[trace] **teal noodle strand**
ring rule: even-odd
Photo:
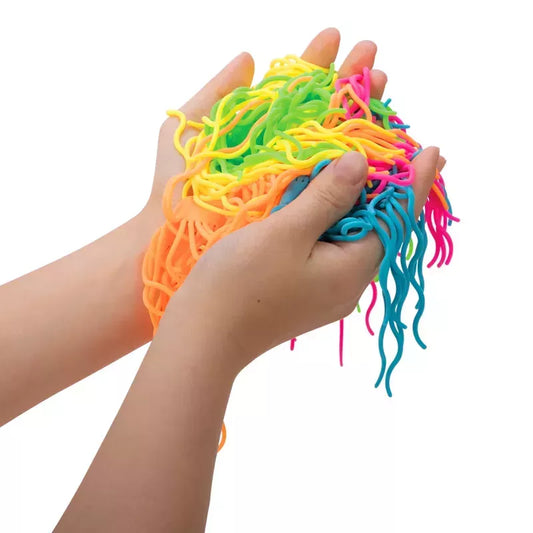
[[[403,355],[405,338],[404,331],[408,326],[402,322],[402,313],[410,288],[417,294],[416,312],[412,325],[413,335],[416,341],[422,348],[426,347],[419,335],[419,323],[425,307],[423,267],[423,261],[428,241],[426,231],[424,213],[416,221],[414,211],[415,198],[412,186],[389,183],[381,193],[368,202],[368,194],[372,189],[364,188],[356,204],[345,216],[330,227],[319,239],[328,242],[354,242],[363,238],[371,231],[375,231],[383,246],[384,254],[376,280],[381,289],[384,312],[378,336],[378,344],[381,366],[375,387],[377,387],[384,381],[387,394],[392,397],[390,382],[392,374]],[[323,160],[315,166],[309,176],[299,176],[287,188],[278,205],[272,211],[280,209],[295,199],[331,160]],[[396,340],[396,352],[389,364],[385,348],[385,336],[390,331]],[[416,243],[411,250],[410,242],[413,236]]]
[[[394,316],[391,297],[388,287],[388,279],[392,264],[395,260],[397,255],[396,236],[394,226],[389,225],[389,217],[383,214],[379,211],[375,211],[373,227],[381,241],[384,248],[384,256],[379,269],[379,280],[384,306],[384,315],[378,336],[378,346],[381,359],[381,369],[375,387],[379,386],[385,374],[387,364],[387,360],[384,347],[384,340],[388,325],[396,339],[399,350],[403,349],[403,329],[396,327],[394,320]],[[385,223],[386,231],[380,224],[378,219]]]

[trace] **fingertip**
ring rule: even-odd
[[[420,167],[426,168],[430,167],[437,168],[438,160],[440,155],[440,151],[439,147],[435,146],[429,146],[422,150],[412,161],[415,166]]]
[[[352,49],[339,69],[339,77],[343,77],[350,76],[354,74],[360,74],[366,66],[370,70],[373,66],[377,50],[377,46],[373,41],[367,40],[361,40]]]
[[[435,146],[431,146],[430,149],[431,171],[434,175],[434,173],[438,166],[438,163],[440,155],[440,148]]]
[[[388,80],[386,73],[378,69],[373,69],[370,71],[371,89],[371,97],[381,100],[385,89],[386,84]]]
[[[366,48],[374,54],[378,53],[377,52],[377,46],[375,42],[371,40],[361,40],[359,43],[360,46],[364,46]]]
[[[243,51],[235,58],[238,59],[244,62],[246,62],[252,65],[254,65],[254,60],[252,54],[247,51]]]
[[[351,151],[344,155],[346,159],[347,157],[350,163],[357,171],[366,173],[368,170],[368,164],[367,159],[364,155],[357,151]]]
[[[209,88],[211,93],[209,97],[209,109],[218,100],[237,87],[250,86],[254,77],[255,66],[253,57],[248,51],[242,51],[229,62],[203,89]]]
[[[325,68],[329,68],[331,63],[335,61],[338,51],[340,40],[340,33],[338,29],[333,27],[328,27],[317,34],[311,41],[302,54],[301,58],[313,64],[321,66]]]
[[[432,160],[436,163],[440,154],[440,148],[432,145],[426,148],[425,151],[427,151],[427,157],[431,157]]]
[[[345,153],[335,161],[334,170],[336,175],[342,178],[347,179],[355,185],[365,183],[368,173],[368,166],[367,159],[360,153],[356,151],[351,151]]]
[[[341,35],[339,29],[335,27],[329,27],[320,32],[323,34],[327,34],[329,38],[333,41],[335,41],[340,44],[340,41]]]
[[[413,159],[413,163],[415,167],[415,181],[413,185],[415,196],[415,215],[418,217],[426,201],[427,197],[435,179],[436,172],[440,153],[440,149],[436,146],[430,146],[422,151],[418,156]]]
[[[243,51],[238,55],[234,58],[233,62],[238,64],[237,70],[244,74],[244,83],[251,83],[255,69],[255,64],[252,54],[246,51]]]
[[[379,69],[372,69],[370,72],[372,81],[373,80],[380,81],[384,83],[386,83],[388,80],[387,74],[383,71]]]

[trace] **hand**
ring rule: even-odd
[[[302,333],[344,317],[353,310],[366,286],[376,275],[383,253],[382,244],[374,231],[361,241],[354,243],[328,243],[316,241],[323,231],[347,212],[359,196],[367,174],[367,166],[363,157],[355,153],[350,153],[327,167],[298,200],[270,216],[267,220],[246,227],[227,237],[204,254],[171,302],[173,310],[180,306],[192,315],[195,308],[204,317],[206,312],[221,335],[232,338],[238,348],[234,367],[237,372],[254,357],[274,346]],[[208,114],[212,105],[227,92],[238,86],[249,85],[253,76],[253,60],[247,53],[238,56],[181,109],[190,120],[199,121],[202,115]],[[154,185],[151,200],[159,202],[165,184],[169,177],[184,170],[184,161],[174,148],[173,135],[179,121],[173,116],[165,121],[161,129]],[[363,41],[355,45],[339,69],[339,77],[345,77],[362,70],[365,66],[371,69],[371,97],[381,99],[387,79],[382,71],[372,69],[377,49],[372,41]],[[416,159],[416,215],[420,213],[434,178],[436,167],[442,168],[444,160],[439,157],[438,149],[432,148],[421,153]],[[339,32],[329,27],[313,39],[302,55],[303,59],[324,67],[335,61],[339,44]],[[186,128],[182,138],[182,144],[197,132]]]
[[[235,374],[256,356],[275,345],[311,329],[336,320],[351,312],[382,258],[382,245],[374,232],[354,243],[316,242],[320,234],[352,207],[365,183],[367,164],[362,155],[351,151],[326,167],[296,200],[260,222],[253,223],[221,239],[201,257],[180,289],[171,299],[155,337],[130,390],[89,471],[56,530],[71,531],[81,524],[93,530],[204,531],[220,427]],[[241,54],[181,109],[190,119],[198,121],[221,96],[236,87],[250,83],[254,68],[250,56]],[[178,120],[169,118],[161,128],[154,186],[147,208],[161,216],[161,196],[168,178],[184,170],[184,163],[175,151],[172,138]],[[428,148],[415,159],[416,181],[414,185],[418,215],[432,183],[438,161],[438,149]],[[311,42],[302,57],[313,63],[326,67],[335,59],[339,42],[337,30],[327,29]],[[367,41],[357,44],[341,67],[341,76],[372,66],[376,45]],[[380,98],[387,78],[378,71],[372,71],[373,95]]]
[[[202,116],[209,115],[212,107],[217,101],[237,87],[251,85],[254,73],[254,63],[251,55],[243,51],[227,65],[194,96],[180,108],[188,119],[200,123]],[[173,176],[185,171],[185,161],[175,149],[173,139],[174,133],[180,122],[176,117],[168,117],[161,126],[158,144],[154,181],[150,197],[145,209],[153,213],[162,224],[161,200],[166,183]],[[372,68],[377,50],[376,45],[370,41],[362,41],[355,45],[339,69],[339,76],[344,77],[360,71],[365,66],[371,69],[372,97],[381,98],[387,79],[384,72]],[[304,60],[327,68],[336,59],[341,35],[336,28],[328,28],[319,33],[309,44],[301,56]],[[187,127],[181,137],[182,145],[198,132],[193,128]],[[183,184],[179,184],[177,192],[181,191]]]
[[[382,245],[374,231],[359,241],[330,243],[317,240],[322,233],[350,210],[358,198],[367,178],[367,165],[365,157],[356,152],[348,152],[325,168],[295,200],[266,219],[249,225],[223,238],[202,255],[181,287],[171,299],[159,328],[172,328],[176,319],[190,327],[192,337],[194,328],[206,330],[227,349],[222,352],[230,355],[230,360],[214,362],[218,368],[226,368],[235,375],[256,356],[281,343],[308,331],[343,318],[353,311],[363,291],[374,277],[383,255]],[[416,200],[415,216],[419,215],[434,179],[439,160],[439,148],[429,147],[414,159],[416,182],[415,190]]]

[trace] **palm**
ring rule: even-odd
[[[242,53],[234,59],[201,89],[197,94],[181,107],[187,118],[196,121],[200,121],[202,116],[208,115],[215,102],[237,87],[251,85],[254,73],[254,65],[253,58],[247,53]],[[155,174],[150,202],[160,204],[165,185],[169,178],[183,171],[185,167],[184,160],[175,149],[173,143],[173,136],[179,120],[170,116],[163,124],[160,131]],[[338,31],[332,28],[328,28],[317,35],[310,43],[302,54],[302,58],[310,62],[327,68],[336,59],[340,38]],[[339,74],[342,78],[360,70],[365,66],[372,69],[376,52],[376,45],[369,41],[363,41],[354,46],[339,70]],[[378,98],[382,95],[386,81],[385,73],[374,69],[371,73],[372,78],[373,96]],[[182,135],[182,143],[197,133],[193,128],[187,128]]]
[[[235,58],[213,78],[193,97],[180,108],[188,119],[199,122],[203,116],[208,115],[213,105],[222,97],[237,87],[251,85],[254,73],[254,62],[250,54],[244,52]],[[173,137],[179,122],[176,117],[168,117],[162,125],[159,138],[154,181],[149,203],[160,209],[163,192],[168,179],[185,170],[185,162],[174,146]],[[376,45],[370,41],[362,41],[354,46],[338,70],[340,77],[346,77],[362,71],[363,67],[371,68],[371,96],[378,99],[382,97],[387,79],[385,73],[379,70],[372,69],[377,49]],[[340,40],[339,31],[333,28],[328,28],[319,33],[309,44],[302,54],[302,59],[326,68],[336,59]],[[350,243],[333,244],[320,242],[316,251],[327,256],[331,253],[337,253],[339,247],[350,247],[350,255],[365,256],[365,261],[374,273],[381,260],[382,246],[376,234],[370,233],[357,247]],[[432,183],[435,170],[435,158],[425,151],[416,158],[415,164],[417,176],[414,186],[416,201],[416,216],[420,213]],[[181,138],[182,145],[198,132],[192,128],[186,128]]]

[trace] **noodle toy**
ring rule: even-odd
[[[387,394],[391,397],[390,378],[403,353],[405,326],[401,314],[409,290],[414,289],[418,301],[412,327],[414,338],[423,349],[418,327],[424,307],[423,260],[428,241],[428,229],[435,246],[434,254],[427,266],[449,264],[454,247],[447,228],[455,220],[442,176],[438,170],[422,213],[417,221],[414,216],[413,161],[422,147],[405,132],[409,128],[390,107],[390,99],[383,102],[370,96],[370,74],[368,68],[349,77],[339,78],[332,62],[328,69],[309,63],[294,55],[287,56],[273,60],[263,80],[252,87],[239,87],[218,101],[201,123],[188,120],[180,110],[167,112],[180,120],[174,136],[175,148],[185,159],[186,171],[171,178],[165,188],[162,205],[166,221],[156,232],[145,255],[142,268],[144,286],[143,299],[150,315],[155,333],[170,297],[182,284],[200,256],[224,236],[246,225],[263,219],[293,201],[328,164],[348,151],[355,150],[367,157],[369,171],[366,185],[354,207],[319,238],[326,241],[356,241],[375,230],[385,250],[378,275],[370,284],[372,299],[365,317],[367,330],[374,335],[369,319],[380,290],[385,314],[377,335],[381,367],[375,387],[384,381]],[[396,338],[396,352],[388,359],[383,345],[387,330]],[[182,146],[180,138],[187,125],[199,132]],[[341,319],[339,349],[341,366],[343,362],[343,322]],[[178,183],[184,183],[178,202],[173,197]],[[224,429],[219,449],[226,438]]]

